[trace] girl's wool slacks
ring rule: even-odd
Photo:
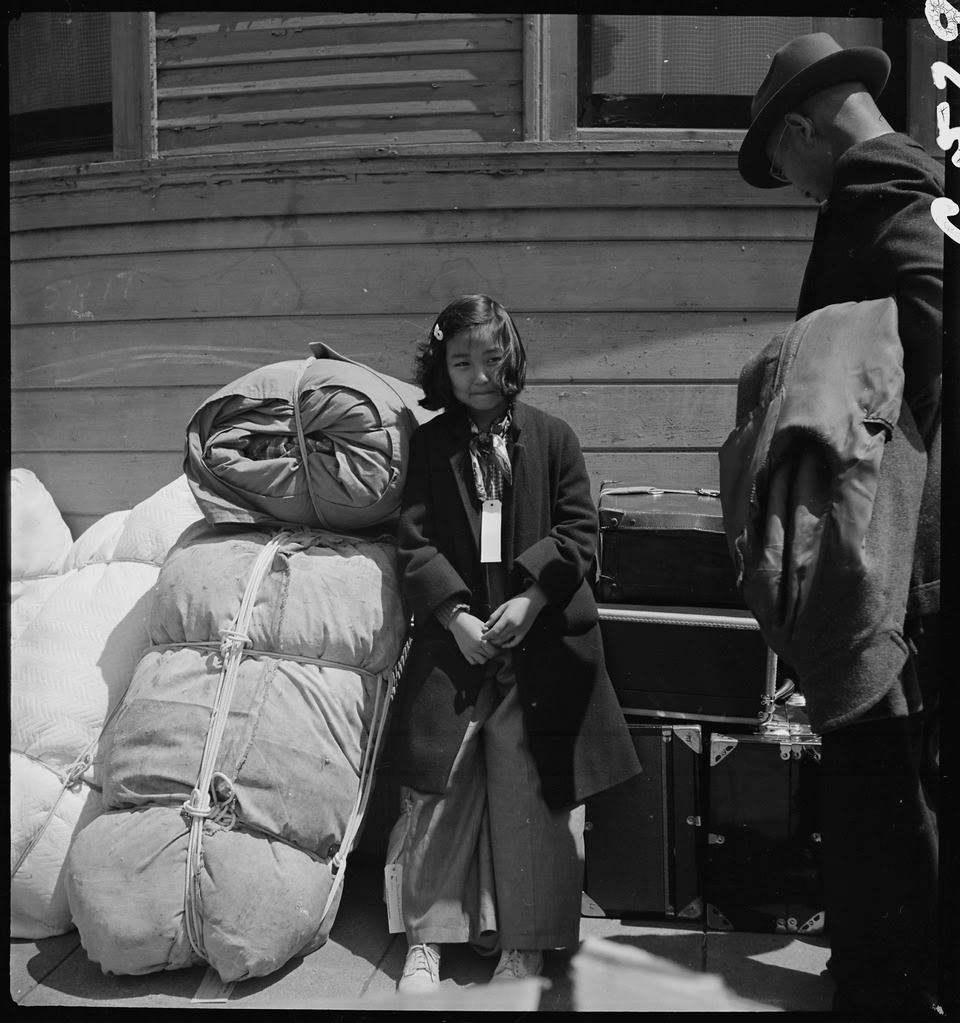
[[[487,674],[443,796],[404,789],[404,813],[398,825],[403,922],[409,943],[471,943],[480,951],[494,952],[497,948],[545,949],[575,946],[579,941],[583,863],[584,807],[554,811],[542,799],[538,773],[526,738],[510,652],[503,652],[489,662]]]

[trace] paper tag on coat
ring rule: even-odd
[[[480,559],[482,563],[499,563],[501,559],[501,541],[502,505],[500,500],[485,500],[482,505],[481,514],[481,526]]]
[[[402,865],[395,863],[386,865],[384,872],[384,898],[387,906],[388,918],[388,933],[401,933],[405,931],[402,919]]]

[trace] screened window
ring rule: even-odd
[[[744,129],[749,126],[751,99],[764,77],[775,52],[792,37],[816,31],[828,31],[841,46],[871,45],[884,48],[894,61],[892,76],[879,105],[896,129],[904,124],[905,25],[902,19],[871,19],[867,18],[595,15],[578,19],[578,126],[608,128],[649,127],[703,129]]]
[[[77,13],[29,12],[8,23],[9,114],[10,159],[31,159],[63,155],[111,151],[113,142],[111,80],[111,12]]]

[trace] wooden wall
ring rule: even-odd
[[[446,303],[461,293],[481,291],[500,299],[515,316],[529,352],[528,401],[570,420],[584,446],[596,490],[602,478],[678,487],[717,486],[717,450],[733,424],[736,376],[745,359],[791,320],[816,212],[782,190],[751,190],[737,176],[735,157],[575,151],[530,146],[487,155],[302,159],[279,166],[269,163],[165,166],[14,183],[11,201],[12,305],[12,464],[32,468],[50,489],[75,534],[107,511],[131,506],[179,474],[185,424],[210,392],[259,364],[308,355],[307,342],[318,339],[387,373],[410,379],[414,346]]]
[[[254,150],[281,150],[313,143],[465,142],[516,141],[522,138],[523,15],[410,13],[346,14],[217,12],[157,12],[156,19],[157,138],[159,154]]]

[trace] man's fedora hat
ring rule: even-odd
[[[774,56],[767,74],[754,97],[751,107],[751,124],[739,151],[738,165],[741,175],[749,184],[762,188],[780,187],[784,184],[770,175],[770,162],[765,151],[765,144],[771,128],[782,116],[819,91],[846,81],[862,81],[874,98],[880,94],[886,83],[890,70],[890,59],[883,50],[869,46],[842,48],[828,33],[821,32],[800,36],[783,45]]]

